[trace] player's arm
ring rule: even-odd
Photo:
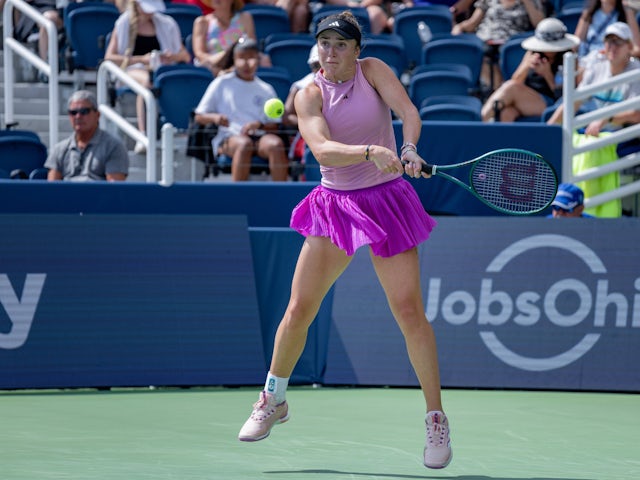
[[[298,128],[307,145],[319,163],[324,166],[345,166],[365,161],[365,152],[367,145],[349,145],[337,142],[332,140],[328,126],[322,112],[322,97],[318,85],[311,84],[298,92],[294,100],[295,109],[298,116]]]
[[[422,124],[418,110],[410,99],[395,73],[383,62],[376,58],[366,58],[361,61],[362,70],[369,83],[374,87],[383,100],[395,113],[402,122],[402,130],[403,134],[402,145],[408,147],[402,149],[402,161],[406,163],[403,170],[411,176],[417,177],[422,176],[429,178],[429,174],[421,172],[421,166],[425,162],[414,147],[419,142]]]
[[[410,99],[401,83],[395,74],[385,63],[378,59],[369,57],[361,61],[361,66],[364,74],[368,81],[376,90],[383,100],[394,112],[398,118],[402,121],[403,129],[403,143],[406,142],[417,144],[420,137],[421,127],[421,121],[419,113],[417,109]]]

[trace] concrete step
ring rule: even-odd
[[[47,99],[28,99],[16,98],[13,103],[14,113],[17,114],[40,115],[44,115],[48,116],[49,104]],[[6,111],[5,107],[4,96],[0,96],[0,110],[2,113]]]
[[[48,99],[49,91],[47,84],[41,83],[34,83],[20,82],[14,84],[13,90],[15,99]],[[0,94],[4,97],[5,86],[3,82],[0,88]]]

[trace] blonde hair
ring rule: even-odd
[[[136,8],[137,1],[133,0],[129,0],[127,6],[127,10],[129,13],[129,28],[128,43],[124,53],[125,57],[121,66],[122,70],[127,68],[129,60],[133,52],[138,32],[138,12]]]

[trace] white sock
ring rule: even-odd
[[[278,404],[284,402],[286,397],[286,390],[288,386],[289,377],[284,378],[273,375],[269,372],[266,379],[264,391],[274,396],[275,399]]]

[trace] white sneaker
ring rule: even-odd
[[[449,464],[452,458],[452,452],[450,444],[449,427],[447,417],[440,411],[427,412],[426,421],[426,445],[424,451],[424,465],[429,468],[437,469],[444,468]]]
[[[137,154],[145,154],[146,152],[146,148],[143,142],[137,141],[134,147],[134,153]]]
[[[242,427],[238,436],[238,440],[249,442],[262,440],[268,436],[273,426],[279,423],[284,423],[289,419],[288,410],[288,405],[286,401],[276,405],[275,396],[262,391],[259,399],[253,406],[253,411],[250,417]]]

